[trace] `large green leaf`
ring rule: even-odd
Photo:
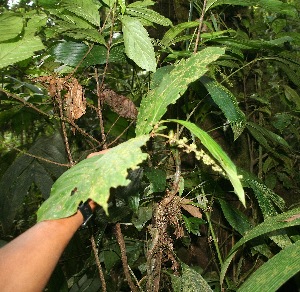
[[[0,32],[1,30],[0,38],[0,42],[6,41],[12,39],[16,37],[22,32],[23,26],[23,19],[19,15],[12,12],[7,11],[0,15]]]
[[[104,155],[91,157],[82,161],[64,173],[55,183],[52,188],[50,198],[44,202],[38,212],[38,221],[50,219],[56,219],[70,216],[75,213],[80,202],[85,201],[90,198],[103,207],[106,212],[108,208],[107,202],[110,195],[110,189],[120,186],[127,186],[131,180],[127,180],[128,169],[135,169],[141,162],[147,158],[147,154],[143,153],[140,148],[147,142],[149,136],[143,135],[129,140],[113,148]]]
[[[62,2],[62,6],[68,10],[76,15],[85,19],[89,22],[96,26],[100,26],[100,16],[99,9],[101,5],[100,5],[99,1],[93,0],[63,0]]]
[[[237,172],[236,166],[222,149],[219,144],[218,144],[209,136],[210,135],[198,127],[194,124],[190,122],[179,120],[170,120],[180,124],[187,128],[189,131],[199,138],[204,147],[207,149],[220,165],[225,172],[234,187],[234,191],[244,206],[245,206],[245,195],[243,187],[241,183],[241,176]]]
[[[223,48],[215,47],[209,47],[193,55],[186,60],[181,60],[170,73],[165,75],[159,86],[150,91],[142,100],[137,120],[136,130],[136,134],[139,135],[145,134],[150,132],[155,124],[159,121],[166,112],[167,106],[175,102],[186,90],[189,84],[197,80],[207,72],[208,68],[207,66],[224,54],[225,50]]]
[[[36,51],[44,49],[44,45],[39,37],[35,36],[36,31],[40,28],[42,19],[44,24],[46,24],[46,19],[45,15],[41,15],[29,20],[25,29],[24,34],[21,39],[17,40],[18,41],[10,42],[0,43],[0,69],[4,67],[8,66],[27,59],[33,56]]]
[[[279,48],[284,48],[284,45],[293,41],[292,37],[286,36],[284,37],[283,37],[267,41],[263,40],[240,39],[236,39],[228,37],[223,37],[215,38],[214,41],[221,44],[225,45],[229,48],[233,49],[246,50],[251,50],[255,51],[260,50],[258,51],[265,50],[276,50]]]
[[[294,209],[278,215],[267,218],[264,222],[258,225],[250,230],[244,235],[242,239],[237,242],[231,250],[223,264],[221,268],[220,281],[222,283],[224,279],[227,270],[233,258],[237,252],[240,247],[251,240],[260,236],[265,235],[271,232],[294,226],[300,225],[300,208],[296,208]],[[266,291],[263,288],[262,291]],[[292,244],[288,246],[293,246]]]
[[[234,139],[237,139],[243,131],[245,127],[246,119],[244,113],[239,109],[237,101],[234,95],[226,88],[217,82],[217,81],[203,75],[200,80],[204,85],[210,94],[215,103],[217,104],[224,114],[231,126],[234,134]]]
[[[123,16],[121,20],[122,22],[122,29],[124,38],[125,50],[127,56],[131,59],[140,67],[145,70],[154,72],[156,69],[156,62],[154,49],[147,31],[143,26],[139,20],[128,16]]]
[[[300,240],[295,243],[287,247],[280,252],[269,260],[253,273],[246,281],[237,291],[240,292],[251,292],[256,291],[273,292],[278,290],[285,282],[296,274],[300,271]]]

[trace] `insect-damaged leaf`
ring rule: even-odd
[[[147,154],[143,153],[140,148],[148,141],[149,137],[145,135],[127,141],[113,148],[104,155],[91,157],[82,161],[64,173],[53,185],[49,199],[45,201],[38,211],[38,221],[53,219],[57,219],[70,216],[75,213],[80,202],[85,201],[90,198],[103,207],[103,209],[107,212],[108,205],[107,202],[109,198],[111,188],[115,188],[119,186],[127,186],[130,181],[127,177],[127,173],[128,169],[135,169],[141,162],[147,158]]]
[[[186,91],[190,83],[195,81],[205,74],[208,70],[208,65],[219,58],[226,51],[222,48],[216,47],[209,47],[195,54],[186,60],[181,60],[172,71],[164,76],[159,86],[150,91],[147,96],[142,99],[137,120],[136,133],[138,135],[142,135],[150,132],[155,124],[160,120],[167,110],[167,106],[175,103],[178,98]]]

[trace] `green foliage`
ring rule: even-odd
[[[0,41],[2,42],[16,38],[17,36],[21,34],[23,27],[23,20],[21,16],[18,16],[11,12],[6,11],[5,13],[1,14],[0,19],[0,29],[2,33],[1,32]]]
[[[146,71],[150,71],[154,72],[156,69],[156,62],[154,50],[153,46],[146,30],[138,19],[133,18],[128,16],[122,16],[122,28],[124,39],[125,51],[128,57],[133,60],[136,64]]]
[[[235,192],[241,202],[245,207],[245,197],[244,190],[240,181],[241,176],[238,175],[237,170],[235,165],[222,149],[206,132],[202,130],[194,124],[186,121],[176,120],[172,120],[182,125],[188,129],[194,135],[199,138],[204,147],[205,147],[221,166],[223,171],[225,172],[232,184]]]
[[[19,5],[1,7],[0,22],[0,66],[1,70],[0,105],[1,142],[0,193],[0,234],[5,242],[30,226],[38,208],[38,221],[70,216],[75,213],[80,202],[91,198],[100,205],[93,230],[108,291],[128,291],[128,281],[121,270],[126,263],[119,244],[111,233],[116,223],[121,224],[128,264],[134,283],[140,291],[184,291],[248,291],[253,290],[274,291],[299,271],[299,189],[300,179],[299,170],[300,42],[298,14],[300,7],[297,1],[263,0],[219,0],[197,1],[170,1],[166,7],[166,1],[82,0],[41,0],[37,2],[21,1]],[[84,230],[76,234],[61,265],[53,275],[48,287],[48,291],[69,290],[102,290],[94,257],[77,257],[87,252],[86,235]],[[105,155],[84,159],[89,153],[111,147]]]
[[[72,1],[68,0],[64,0],[61,4],[65,9],[73,13],[79,17],[81,17],[97,27],[100,26],[100,18],[99,9],[101,5],[100,5],[98,1],[94,0],[87,0],[89,1],[80,0]]]
[[[241,286],[237,291],[251,291],[263,289],[261,290],[265,291],[275,291],[279,289],[283,284],[293,276],[300,271],[300,260],[298,256],[300,249],[300,241],[297,242],[287,247],[281,251],[272,258],[265,264],[253,273],[246,283]],[[277,268],[280,266],[288,267],[288,269],[283,269]]]
[[[203,76],[201,79],[201,81],[204,85],[208,91],[214,101],[220,108],[224,114],[231,126],[234,134],[234,139],[237,139],[243,131],[245,126],[246,119],[244,113],[240,109],[237,102],[236,98],[232,94],[232,93],[223,86],[216,81],[212,80],[207,77]]]
[[[247,232],[241,240],[237,242],[231,250],[224,263],[222,267],[221,274],[221,283],[224,279],[224,277],[230,263],[237,252],[239,247],[240,247],[247,242],[254,239],[258,237],[272,232],[281,229],[299,225],[300,224],[299,215],[300,211],[298,207],[294,209],[283,213],[269,218],[262,223],[253,228]],[[291,270],[291,273],[288,272],[289,276],[290,277],[294,275],[294,271]],[[291,243],[288,247],[294,246]],[[299,265],[297,269],[299,270]]]
[[[0,16],[0,23],[0,27],[6,26],[6,32],[8,37],[5,39],[2,38],[1,42],[0,61],[0,68],[3,68],[7,66],[27,59],[33,56],[35,52],[44,49],[44,45],[39,37],[35,36],[40,27],[46,24],[46,15],[41,14],[33,18],[33,15],[29,16],[32,17],[28,20],[24,28],[24,32],[18,40],[18,34],[21,28],[20,24],[20,18],[15,16],[11,13]],[[16,26],[12,25],[11,24],[8,28],[7,24],[17,21]]]
[[[149,133],[156,123],[162,118],[166,111],[168,105],[175,103],[178,98],[185,92],[189,84],[195,81],[208,71],[207,66],[224,54],[224,49],[220,48],[207,48],[185,60],[181,60],[173,70],[163,78],[159,86],[150,91],[146,97],[142,101],[137,121],[136,134],[139,135]]]

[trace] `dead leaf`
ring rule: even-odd
[[[194,217],[202,219],[202,213],[201,213],[199,208],[191,204],[194,203],[189,199],[181,199],[181,207],[189,213]]]
[[[109,89],[105,89],[102,93],[104,98],[104,102],[116,113],[122,117],[134,120],[137,118],[137,109],[135,105],[132,100],[125,96],[117,94],[115,91]]]

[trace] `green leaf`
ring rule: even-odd
[[[164,26],[168,26],[172,25],[172,23],[169,19],[165,17],[153,10],[145,8],[140,7],[136,7],[132,8],[133,7],[128,6],[126,10],[126,14],[144,19],[152,23],[155,23]]]
[[[153,168],[146,171],[145,174],[148,179],[150,183],[150,188],[147,194],[149,195],[150,194],[157,192],[161,192],[165,191],[166,185],[166,172],[160,169],[155,169]]]
[[[0,42],[6,41],[12,39],[16,37],[22,32],[23,26],[23,19],[19,15],[12,12],[6,11],[4,13],[0,15],[0,32],[1,30],[0,38]]]
[[[182,270],[182,274],[181,277],[173,275],[171,275],[172,283],[172,287],[174,292],[182,292],[180,291],[189,292],[211,292],[213,291],[209,285],[201,275],[201,274],[197,272],[184,263],[181,263]]]
[[[199,26],[199,22],[195,21],[190,21],[192,22],[187,22],[181,23],[169,29],[165,34],[161,41],[161,44],[167,47],[171,45],[176,37],[183,31],[184,31],[189,28],[197,27]]]
[[[134,8],[139,7],[143,7],[152,6],[156,3],[154,1],[150,0],[145,0],[143,1],[136,1],[128,5],[128,7]]]
[[[56,61],[72,67],[81,66],[81,67],[94,65],[99,64],[105,64],[107,57],[107,49],[105,46],[95,45],[93,47],[89,53],[89,47],[83,43],[69,42],[63,42],[58,44],[51,49],[51,54],[54,55]],[[125,61],[124,47],[121,45],[116,45],[111,48],[110,52],[109,61],[113,62]]]
[[[277,208],[282,211],[285,209],[285,203],[283,199],[271,190],[264,184],[258,181],[255,176],[245,171],[241,171],[243,178],[243,182],[252,189],[257,199],[260,208],[264,218],[265,219],[269,217],[276,216],[278,213]],[[270,237],[279,247],[283,248],[291,244],[291,242],[288,236],[284,234],[280,235],[274,235]]]
[[[300,225],[300,208],[295,208],[295,209],[288,211],[278,215],[267,218],[264,222],[256,226],[247,232],[242,239],[237,242],[231,250],[223,264],[221,268],[220,279],[221,284],[224,279],[225,275],[230,263],[240,247],[251,240],[260,236],[265,235],[274,231],[275,231],[290,227]],[[293,246],[291,243],[289,246]]]
[[[286,14],[292,16],[296,16],[297,14],[295,7],[292,6],[279,0],[208,0],[207,3],[206,7],[206,11],[207,11],[212,8],[217,6],[226,4],[230,5],[249,6],[259,6],[264,9],[271,12],[275,13]]]
[[[121,8],[121,12],[123,15],[126,9],[126,1],[124,0],[118,0],[118,4],[119,4]]]
[[[233,186],[236,194],[241,202],[245,207],[245,196],[243,188],[240,180],[241,176],[237,172],[236,166],[222,149],[219,144],[218,144],[204,131],[198,127],[194,124],[186,121],[178,120],[169,120],[175,122],[176,122],[182,125],[188,129],[192,133],[199,138],[201,142],[204,146],[207,149],[220,165],[227,175]]]
[[[300,271],[300,240],[295,243],[287,247],[270,259],[252,274],[246,281],[237,291],[242,292],[262,291],[269,292],[277,291],[285,282],[296,274]]]
[[[101,6],[98,1],[94,0],[63,0],[62,5],[63,7],[78,16],[83,18],[92,24],[96,26],[100,26],[100,18],[99,9]]]
[[[162,117],[165,113],[168,105],[175,103],[178,98],[185,92],[189,84],[195,81],[205,74],[208,69],[208,65],[220,57],[226,51],[222,48],[214,47],[209,47],[193,55],[186,60],[181,60],[170,73],[165,75],[159,86],[150,91],[147,96],[142,99],[136,125],[136,134],[139,135],[145,134],[150,132],[154,126]]]
[[[107,202],[110,195],[110,189],[120,186],[126,186],[131,182],[127,178],[127,170],[137,168],[137,165],[147,158],[147,154],[143,153],[140,148],[146,143],[149,137],[144,135],[127,141],[113,148],[104,155],[91,157],[82,161],[64,173],[55,183],[52,188],[50,198],[44,202],[38,212],[38,221],[61,218],[70,216],[75,213],[80,202],[85,201],[90,198],[103,207],[107,213],[108,206]]]
[[[243,235],[251,228],[251,224],[247,217],[239,210],[229,202],[226,201],[221,199],[218,199],[222,209],[222,211],[226,219],[231,226],[242,235]]]
[[[224,114],[231,126],[234,134],[235,141],[240,135],[243,131],[245,127],[246,119],[244,113],[239,109],[237,101],[234,95],[226,88],[220,84],[216,81],[208,77],[202,76],[200,80],[206,88],[214,101],[217,104]]]
[[[264,184],[262,182],[258,181],[257,177],[248,172],[241,170],[241,173],[243,177],[243,182],[246,186],[251,188],[253,191],[257,199],[264,218],[266,219],[267,218],[278,214],[277,209],[276,211],[275,205],[279,210],[283,211],[286,208],[284,200],[270,189]]]
[[[290,147],[288,143],[280,136],[255,123],[250,122],[248,121],[246,125],[247,128],[254,138],[267,150],[273,153],[273,155],[280,159],[284,160],[284,156],[283,156],[278,153],[276,148],[280,147],[285,150],[288,151],[290,150]]]
[[[286,36],[280,38],[268,41],[262,40],[237,39],[235,39],[227,37],[223,37],[215,38],[214,41],[221,44],[225,45],[230,48],[238,49],[243,50],[250,50],[255,51],[260,50],[272,50],[284,47],[285,43],[293,41],[291,37]]]
[[[125,52],[129,58],[133,60],[138,66],[145,70],[154,72],[156,69],[156,62],[154,50],[153,46],[149,37],[148,33],[139,20],[132,18],[128,16],[123,16],[121,20],[122,22],[122,28],[124,39],[125,48]]]
[[[144,206],[140,207],[139,206],[137,214],[133,217],[132,222],[137,229],[137,230],[141,231],[144,227],[147,222],[152,218],[152,206],[147,206],[143,207]]]
[[[111,10],[116,2],[116,0],[102,0],[105,5],[107,5]]]
[[[74,39],[83,40],[87,40],[105,45],[106,45],[106,43],[104,37],[95,29],[82,29],[76,28],[76,24],[75,27],[73,30],[69,30],[65,32],[64,33],[65,36],[68,36],[73,38]]]
[[[36,51],[44,49],[44,45],[39,37],[35,36],[36,31],[41,27],[41,23],[37,21],[38,17],[35,19],[31,19],[29,20],[25,29],[23,37],[19,41],[0,43],[0,69],[5,67],[27,59],[33,56]],[[44,24],[46,24],[46,18],[47,17],[43,16],[44,20]]]
[[[200,218],[194,217],[188,217],[184,215],[182,215],[182,217],[184,221],[185,227],[189,233],[191,233],[197,236],[201,236],[200,229],[200,225],[207,223],[206,221]]]

